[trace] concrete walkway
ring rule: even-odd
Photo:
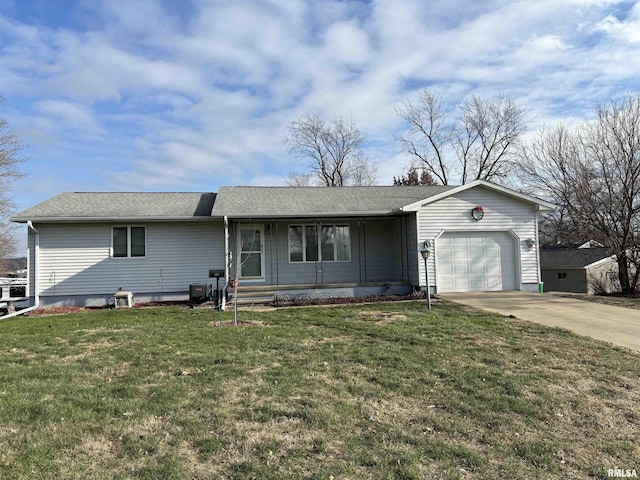
[[[530,321],[549,326],[563,328],[578,334],[605,341],[640,352],[640,310],[607,305],[577,299],[565,298],[549,293],[540,294],[520,292],[475,292],[471,293],[450,293],[438,295],[443,299],[507,316],[512,315],[519,319]]]

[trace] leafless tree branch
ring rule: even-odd
[[[377,168],[374,163],[365,157],[362,152],[362,148],[367,138],[357,127],[352,119],[346,120],[340,116],[328,123],[313,114],[305,114],[290,125],[289,134],[285,141],[289,148],[290,153],[308,161],[307,167],[309,173],[291,173],[288,184],[295,185],[315,183],[326,186],[343,186],[351,184],[371,184],[365,182],[375,182],[377,178]]]
[[[634,292],[637,287],[640,274],[640,95],[630,95],[621,101],[612,101],[598,105],[595,110],[595,119],[583,123],[572,131],[561,125],[551,130],[542,132],[537,138],[523,149],[522,161],[519,166],[526,182],[561,205],[567,223],[574,226],[576,233],[584,238],[588,235],[613,249],[617,257],[620,283],[624,293]]]

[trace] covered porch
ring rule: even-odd
[[[228,222],[229,254],[229,279],[238,282],[239,297],[250,298],[257,302],[261,299],[272,299],[277,297],[300,298],[354,297],[387,294],[410,294],[417,269],[415,253],[415,215],[383,217],[327,218],[245,219]]]

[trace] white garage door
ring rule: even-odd
[[[437,284],[438,292],[490,291],[517,290],[515,242],[512,236],[505,232],[451,232],[443,234],[437,241],[436,250]]]

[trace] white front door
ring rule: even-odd
[[[513,290],[518,290],[516,259],[515,240],[508,232],[446,232],[436,241],[436,264],[438,292],[492,291]]]
[[[247,280],[260,280],[264,279],[264,227],[261,225],[240,225],[238,231],[238,244],[240,247],[240,279]]]

